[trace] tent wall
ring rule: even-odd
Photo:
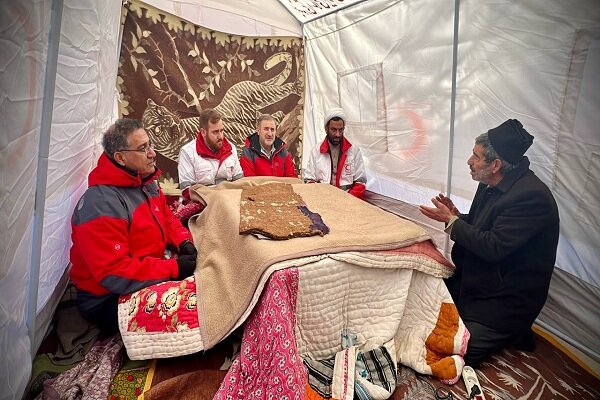
[[[454,3],[442,0],[389,2],[378,0],[371,0],[304,25],[308,91],[305,122],[308,126],[304,136],[304,149],[303,166],[307,161],[308,151],[324,138],[323,117],[328,108],[339,105],[344,108],[348,117],[346,132],[348,138],[362,150],[368,175],[368,189],[414,204],[422,203],[445,187],[449,141]]]
[[[536,138],[528,154],[534,171],[551,189],[559,206],[561,229],[556,265],[560,269],[553,278],[548,301],[539,321],[596,360],[600,360],[600,353],[597,333],[600,329],[600,315],[593,304],[600,304],[600,271],[598,264],[600,257],[600,225],[598,199],[600,192],[600,135],[598,131],[600,103],[600,8],[597,1],[552,0],[517,3],[506,1],[461,1],[457,83],[457,107],[456,132],[462,132],[455,144],[453,164],[461,165],[469,156],[473,138],[472,132],[482,132],[510,117],[518,118]],[[464,196],[456,188],[466,188],[470,178],[463,167],[452,170],[453,194]],[[566,288],[580,287],[569,296],[565,296]]]
[[[302,28],[277,0],[192,1],[148,0],[153,5],[211,29],[247,36],[305,36],[307,83],[304,130],[304,154],[324,138],[322,115],[330,106],[343,106],[350,117],[347,134],[364,152],[369,181],[368,188],[412,206],[426,202],[438,191],[450,192],[461,209],[467,209],[475,189],[465,165],[476,135],[512,116],[518,118],[537,137],[529,153],[535,172],[552,188],[561,209],[561,231],[557,267],[548,300],[539,320],[597,359],[600,317],[594,307],[600,302],[599,230],[600,122],[600,9],[596,0],[535,0],[524,2],[501,0],[369,0],[308,23]],[[40,189],[36,180],[43,105],[52,2],[39,0],[6,0],[0,2],[0,200],[1,243],[0,288],[0,399],[21,398],[30,373],[32,352],[36,351],[27,332],[41,326],[27,326],[27,298],[37,298],[37,303],[28,309],[44,315],[67,265],[70,242],[70,214],[86,186],[86,177],[101,152],[98,143],[102,132],[116,116],[115,85],[118,64],[120,1],[64,0],[48,162],[47,183]],[[41,243],[32,242],[36,189],[46,191]],[[32,248],[42,249],[38,280],[29,276]],[[455,4],[459,11],[457,44],[454,40]],[[452,98],[456,78],[456,101]]]
[[[34,312],[42,310],[52,295],[68,264],[70,241],[70,216],[77,201],[87,186],[86,177],[99,155],[98,141],[102,131],[115,118],[115,88],[118,58],[118,36],[121,2],[106,2],[65,0],[62,15],[54,101],[47,174],[46,193],[41,243],[32,243],[32,230],[38,151],[40,140],[42,109],[52,1],[0,1],[0,62],[2,73],[0,77],[0,176],[2,182],[0,196],[2,259],[0,266],[0,368],[0,399],[20,398],[29,378],[33,348],[28,333],[26,309],[30,290],[38,290],[37,305],[29,308]],[[29,273],[31,250],[35,245],[42,249],[39,269],[39,286],[31,285]]]
[[[600,53],[599,49],[600,9],[596,0],[539,0],[524,2],[493,0],[464,0],[453,2],[441,0],[414,0],[398,1],[372,0],[304,25],[307,80],[303,164],[309,150],[324,138],[322,115],[330,106],[343,106],[348,114],[347,137],[363,150],[368,177],[368,189],[412,205],[426,204],[438,192],[449,192],[461,210],[467,211],[476,187],[468,172],[466,162],[472,151],[475,137],[509,118],[518,118],[536,138],[528,154],[534,171],[551,188],[559,205],[561,220],[561,233],[556,266],[567,272],[554,279],[545,311],[541,317],[543,322],[595,359],[599,359],[597,333],[600,329],[600,316],[594,306],[599,303],[600,218],[597,200],[600,196],[600,137],[598,133],[600,101]],[[572,294],[571,301],[564,301],[561,294],[568,286],[586,288]],[[454,53],[455,4],[459,12],[457,45]],[[573,313],[576,325],[558,316]],[[456,100],[452,99],[452,78],[456,80]],[[458,61],[453,69],[453,55]],[[455,105],[455,118],[450,112]],[[438,243],[447,250],[450,246]]]
[[[36,159],[43,95],[45,62],[50,13],[50,2],[22,3],[16,1],[0,2],[0,71],[0,125],[2,132],[0,139],[0,218],[3,228],[0,232],[0,240],[2,244],[0,271],[0,355],[0,399],[16,398],[23,391],[31,370],[30,345],[25,313],[27,301],[28,274],[35,189]]]

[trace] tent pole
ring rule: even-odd
[[[460,0],[455,0],[454,24],[453,43],[453,53],[452,78],[451,99],[449,145],[448,162],[448,167],[446,189],[446,195],[450,198],[452,190],[453,152],[454,154],[455,125],[456,103],[456,86],[458,51],[459,19]],[[444,246],[444,252],[446,256],[449,252],[450,240],[448,235],[446,235]]]
[[[63,6],[63,0],[52,0],[50,26],[48,38],[48,48],[45,73],[42,111],[41,115],[40,136],[39,142],[33,223],[31,246],[31,259],[29,267],[29,279],[28,296],[26,310],[26,321],[31,347],[31,357],[33,358],[38,349],[33,349],[35,341],[38,293],[41,253],[41,245],[43,228],[47,181],[48,162],[54,97],[62,18]]]

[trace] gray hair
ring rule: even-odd
[[[483,149],[484,160],[488,163],[492,162],[493,160],[498,159],[501,161],[501,167],[500,171],[503,175],[517,167],[517,164],[512,164],[507,161],[501,157],[493,147],[489,139],[488,133],[487,132],[478,136],[475,140],[475,144],[481,145]]]
[[[128,140],[129,135],[134,131],[143,127],[141,121],[135,119],[123,118],[115,121],[115,123],[111,125],[103,135],[102,144],[105,152],[109,158],[114,160],[114,153],[123,149],[127,149],[129,145]]]
[[[268,114],[263,114],[258,117],[256,125],[257,130],[259,129],[262,122],[265,121],[271,121],[271,120],[275,122],[275,121],[272,115]]]

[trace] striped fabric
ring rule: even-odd
[[[304,363],[308,370],[308,383],[318,394],[325,398],[331,398],[331,389],[333,378],[334,358],[327,360],[312,360],[305,357]]]
[[[378,388],[377,392],[381,393],[380,387],[390,394],[394,392],[397,381],[397,377],[396,364],[386,347],[383,346],[364,353],[360,352],[357,356],[357,372],[358,378],[355,387],[355,398],[362,400],[366,400],[380,398],[373,391],[373,385]],[[359,371],[360,366],[364,367],[363,371]],[[365,381],[371,384],[365,384]]]
[[[348,372],[353,374],[356,379],[354,387],[354,399],[369,400],[387,398],[394,392],[397,382],[397,378],[396,363],[391,353],[385,345],[378,348],[365,352],[357,351],[355,370]],[[321,396],[328,399],[332,398],[332,394],[333,376],[335,368],[335,358],[324,360],[314,360],[305,358],[304,363],[308,371],[308,383],[311,388]]]

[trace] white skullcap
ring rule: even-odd
[[[327,126],[328,122],[332,119],[336,117],[338,117],[345,121],[346,120],[346,116],[343,109],[341,108],[331,108],[326,114],[324,118],[324,126]]]

